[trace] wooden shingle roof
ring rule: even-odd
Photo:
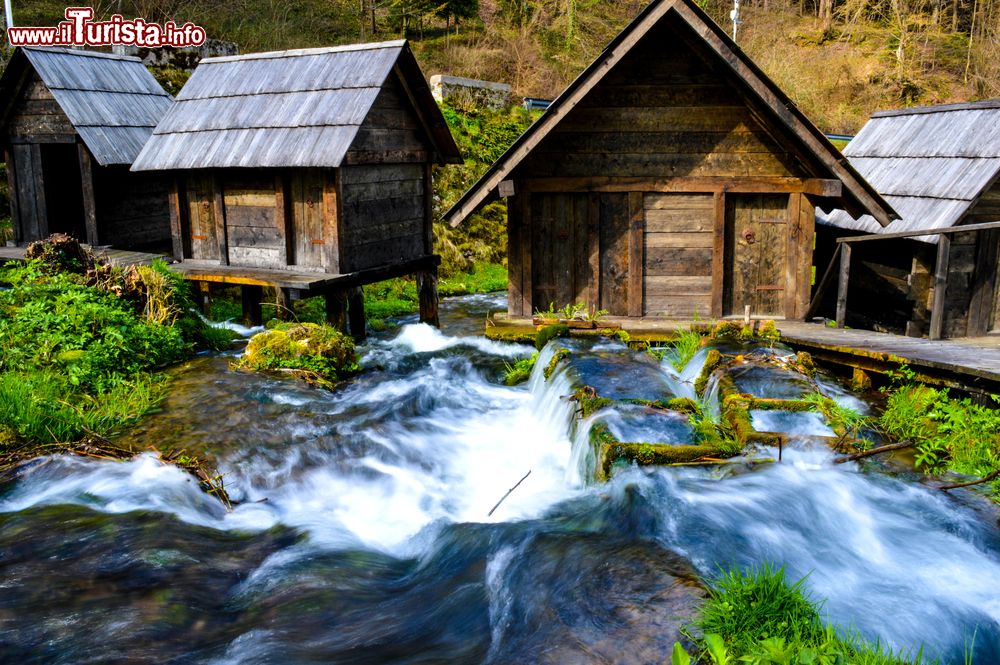
[[[398,73],[434,147],[438,161],[460,161],[459,151],[405,40],[389,42],[203,59],[161,122],[132,170],[159,170],[240,167],[336,167],[340,166],[381,90],[394,71]]]
[[[839,211],[817,215],[818,222],[846,229],[872,233],[890,233],[951,227],[960,221],[983,193],[1000,177],[1000,100],[963,104],[954,104],[875,113],[844,151],[852,165],[900,212],[901,218],[884,228],[868,215],[855,219]],[[920,236],[913,239],[935,243],[938,236]]]
[[[0,87],[6,100],[13,100],[24,81],[24,74],[30,64],[50,92],[98,163],[102,165],[131,164],[151,134],[153,128],[171,105],[171,98],[137,58],[89,51],[58,48],[27,47],[17,49],[0,81]]]
[[[733,79],[744,89],[747,96],[756,99],[770,122],[787,134],[802,154],[808,155],[820,167],[816,177],[841,180],[842,196],[835,200],[824,199],[820,204],[841,206],[857,217],[866,213],[885,225],[898,216],[893,210],[796,106],[693,0],[653,0],[605,49],[599,57],[558,97],[546,111],[445,215],[445,219],[455,227],[484,204],[498,197],[498,187],[534,149],[604,78],[660,21],[673,20],[706,44],[711,57],[716,58],[733,74]]]

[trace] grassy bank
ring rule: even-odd
[[[64,245],[48,245],[39,258],[20,264],[8,264],[0,270],[0,282],[8,286],[0,291],[0,471],[35,455],[63,451],[84,452],[101,456],[124,457],[135,453],[109,441],[111,437],[157,406],[167,384],[160,370],[191,355],[197,348],[218,348],[230,345],[231,333],[208,327],[192,313],[186,283],[163,264],[122,269],[100,264],[71,241]]]
[[[804,579],[793,583],[788,581],[783,569],[765,565],[745,571],[729,571],[708,582],[709,596],[688,633],[696,647],[695,655],[688,654],[679,643],[675,647],[671,665],[687,665],[692,662],[708,665],[840,665],[920,665],[925,662],[920,651],[913,653],[894,653],[876,641],[866,639],[855,631],[847,631],[823,621],[821,614],[822,604],[804,590]]]

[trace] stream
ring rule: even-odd
[[[833,454],[820,443],[785,447],[782,462],[733,475],[699,468],[623,468],[606,484],[588,484],[581,470],[581,437],[571,434],[570,380],[564,372],[542,377],[546,349],[529,383],[511,388],[501,384],[505,364],[530,355],[529,347],[491,342],[480,336],[485,312],[505,309],[504,296],[450,298],[442,303],[442,331],[405,319],[401,328],[376,335],[362,347],[364,373],[333,393],[292,381],[229,370],[229,354],[198,357],[177,369],[164,407],[126,435],[137,445],[175,446],[214,456],[236,507],[229,513],[188,475],[147,453],[125,463],[65,457],[36,460],[0,488],[0,663],[446,663],[615,662],[614,653],[644,663],[663,650],[646,590],[668,570],[701,575],[766,561],[785,566],[788,575],[823,600],[824,618],[893,646],[958,663],[975,633],[975,663],[1000,663],[1000,532],[996,511],[975,492],[938,493],[905,469],[832,463]],[[676,373],[633,355],[617,342],[600,343],[623,368],[598,363],[588,371],[646,387],[687,385],[697,372]],[[770,429],[803,435],[826,431],[822,421],[760,413]],[[829,395],[865,406],[828,378]],[[488,516],[491,509],[529,470],[531,474]],[[609,427],[633,428],[624,412]],[[665,423],[679,437],[685,436],[684,423]]]

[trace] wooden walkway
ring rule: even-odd
[[[155,259],[161,259],[171,264],[174,260],[168,255],[157,254],[109,248],[100,248],[93,251],[96,256],[105,258],[113,265],[121,266],[134,265],[150,265]],[[25,253],[25,247],[14,247],[0,246],[0,263],[8,261],[20,261],[24,259]]]
[[[852,329],[832,328],[817,324],[787,321],[778,323],[783,339],[793,346],[811,352],[817,359],[871,371],[885,373],[905,364],[929,381],[974,392],[1000,393],[1000,336],[938,340],[934,340]]]

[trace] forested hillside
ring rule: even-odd
[[[243,52],[314,46],[408,36],[427,74],[440,72],[510,82],[519,96],[554,97],[645,4],[641,0],[229,0],[116,0],[97,3],[98,14],[120,13],[155,20],[191,20],[206,27],[210,37],[235,41]],[[1000,97],[1000,0],[745,0],[738,41],[822,129],[831,132],[854,133],[874,109]],[[15,4],[15,17],[19,25],[51,25],[61,18],[65,3],[48,0]],[[729,30],[730,0],[699,0],[706,10]]]

